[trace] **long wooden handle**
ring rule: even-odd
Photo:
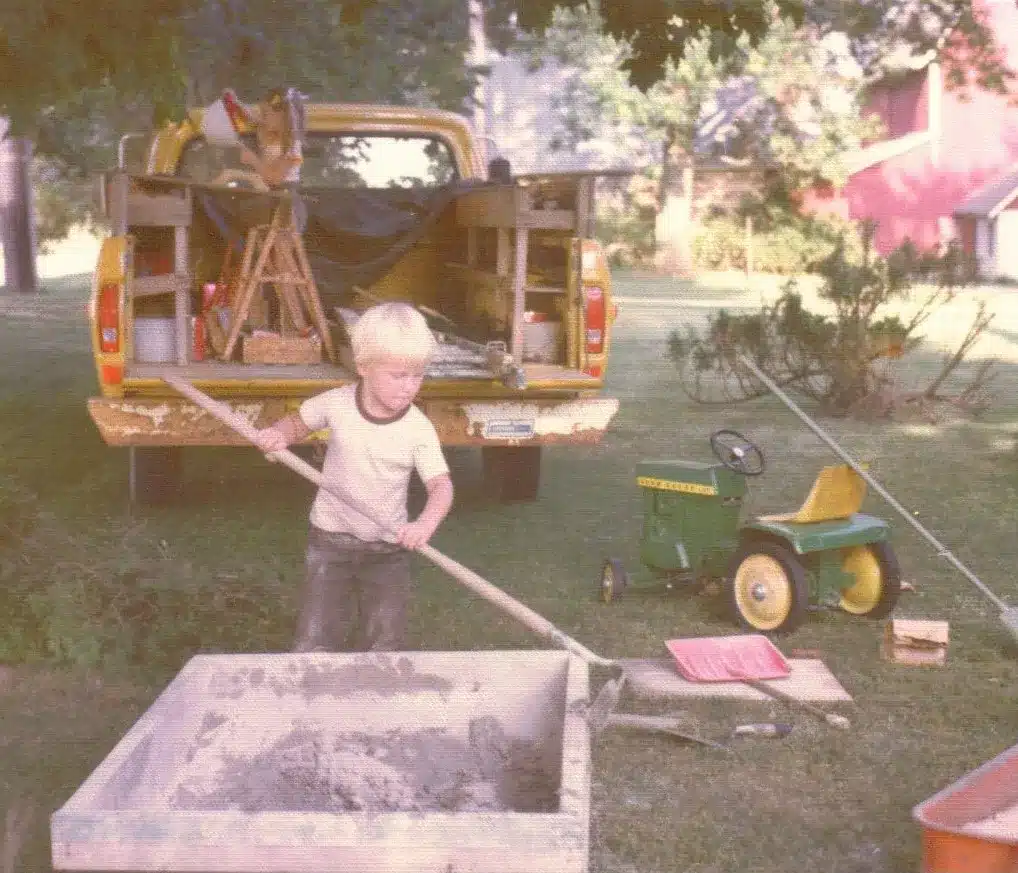
[[[536,633],[576,655],[589,664],[604,666],[615,666],[615,662],[594,653],[556,627],[552,623],[477,574],[426,543],[416,551],[441,568],[463,585],[517,619]],[[226,405],[212,399],[185,380],[171,375],[162,377],[167,384],[254,444],[256,444],[256,428]],[[347,495],[339,493],[331,487],[318,470],[287,449],[273,454],[273,457],[309,481],[328,492],[377,524],[382,524],[375,519],[372,511]]]
[[[828,712],[781,689],[776,688],[763,681],[750,677],[740,673],[736,673],[737,678],[743,683],[775,699],[782,701],[799,708],[809,713],[831,725],[840,729],[846,729],[850,727],[850,721],[846,717],[836,713]]]

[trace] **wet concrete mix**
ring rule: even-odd
[[[472,719],[466,741],[444,729],[394,730],[379,734],[331,732],[317,725],[298,726],[252,756],[231,755],[227,744],[219,744],[220,765],[212,778],[185,780],[171,797],[171,807],[183,810],[298,811],[331,812],[557,812],[560,804],[557,793],[558,767],[539,746],[508,737],[498,720],[492,717]]]

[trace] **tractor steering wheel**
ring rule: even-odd
[[[726,429],[720,429],[711,434],[710,439],[711,448],[715,456],[726,468],[745,476],[757,476],[763,473],[765,468],[765,462],[761,449],[737,431]]]

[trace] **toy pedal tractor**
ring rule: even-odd
[[[848,465],[823,467],[802,507],[794,513],[761,516],[739,524],[747,477],[762,475],[765,465],[762,450],[736,431],[719,429],[710,436],[710,444],[718,463],[709,464],[681,461],[643,461],[637,465],[637,482],[643,491],[644,519],[640,549],[641,563],[670,588],[677,583],[722,578],[733,616],[741,626],[762,633],[786,633],[798,627],[812,606],[836,606],[853,615],[877,619],[892,613],[900,592],[900,569],[889,541],[889,526],[884,520],[858,512],[866,492],[866,482]],[[606,603],[620,596],[631,582],[621,562],[609,557],[602,569],[601,596]]]

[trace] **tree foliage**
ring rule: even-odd
[[[786,201],[788,214],[794,213],[793,193],[821,180],[840,184],[846,175],[843,157],[879,133],[880,123],[862,114],[862,77],[855,71],[844,72],[843,58],[793,19],[781,17],[778,3],[765,5],[771,24],[760,40],[745,32],[734,36],[705,29],[686,41],[682,54],[665,59],[662,77],[645,91],[633,86],[625,67],[633,48],[608,33],[598,10],[557,9],[543,38],[528,39],[524,45],[534,65],[554,63],[563,86],[553,105],[554,140],[563,148],[580,149],[594,138],[643,172],[629,181],[629,201],[620,207],[645,210],[650,192],[650,221],[655,226],[657,266],[670,272],[691,267],[691,222],[674,196],[695,185],[696,168],[707,163],[740,165],[762,174],[753,220],[764,231],[769,221],[762,204]]]
[[[89,5],[65,0],[40,0],[35,3],[0,4],[0,112],[12,119],[17,134],[31,134],[37,114],[82,92],[110,86],[126,100],[142,97],[156,105],[175,106],[186,99],[188,82],[195,82],[198,93],[232,83],[297,81],[311,89],[345,85],[350,94],[366,91],[380,99],[389,89],[409,100],[425,96],[445,106],[457,104],[470,90],[433,72],[459,65],[467,34],[466,0],[286,0],[153,0],[141,6],[128,0],[103,0]],[[950,30],[944,53],[950,78],[959,83],[970,66],[980,87],[1005,88],[1011,79],[982,14],[966,0],[716,0],[483,0],[490,41],[501,50],[511,42],[515,25],[542,33],[555,23],[556,10],[598,10],[603,33],[632,47],[623,63],[635,86],[645,91],[662,79],[706,29],[712,34],[712,51],[718,56],[732,52],[740,38],[755,44],[766,38],[775,22],[772,1],[782,19],[810,29],[816,39],[833,32],[847,33],[856,59],[871,75],[879,72],[887,57],[904,48],[916,54],[936,47]]]
[[[481,71],[463,63],[469,40],[465,0],[379,0],[369,3],[341,3],[328,0],[165,0],[143,5],[110,0],[91,5],[59,0],[44,0],[30,9],[0,4],[0,114],[10,117],[15,134],[31,137],[40,160],[35,176],[40,183],[39,235],[42,241],[62,234],[66,226],[87,216],[91,174],[114,163],[119,137],[125,132],[151,130],[167,119],[179,120],[188,106],[207,105],[229,86],[246,99],[255,99],[270,86],[297,86],[313,100],[387,102],[463,110]],[[504,46],[509,35],[507,20],[496,13],[489,24],[494,44]]]
[[[904,395],[895,394],[894,363],[921,345],[920,328],[936,310],[953,300],[962,276],[961,254],[953,248],[942,255],[919,254],[908,242],[885,259],[873,255],[870,243],[873,228],[866,228],[860,257],[851,257],[843,244],[813,268],[821,281],[818,297],[831,314],[822,314],[806,308],[796,280],[788,281],[777,301],[749,314],[734,314],[724,310],[709,318],[706,330],[673,331],[669,341],[670,356],[681,368],[683,385],[688,395],[699,402],[739,402],[767,394],[767,390],[738,361],[744,354],[777,383],[816,400],[828,414],[891,414],[905,402],[929,403],[946,400],[974,410],[987,402],[984,391],[993,363],[984,363],[958,395],[948,398],[939,393],[946,381],[960,366],[994,317],[981,304],[966,336],[927,388]],[[918,280],[934,285],[907,322],[889,312],[895,304],[909,301]]]
[[[778,0],[779,17],[810,29],[818,39],[832,32],[844,32],[850,39],[854,56],[869,76],[878,76],[886,59],[902,49],[919,54],[935,48],[947,32],[951,34],[944,55],[950,80],[958,86],[968,81],[986,89],[1005,90],[1015,77],[1005,66],[984,15],[967,0]],[[755,43],[765,37],[774,21],[766,0],[603,0],[599,4],[606,34],[633,47],[625,65],[634,85],[645,91],[664,77],[668,62],[682,57],[690,44],[705,29],[716,35],[717,52],[723,53],[744,33]],[[553,24],[556,8],[575,10],[593,5],[589,0],[503,0],[517,10],[520,26],[542,32]]]
[[[207,0],[156,0],[142,5],[126,0],[100,0],[90,5],[61,0],[0,4],[0,114],[11,119],[13,134],[33,138],[37,152],[77,184],[100,163],[110,163],[121,131],[151,128],[191,105],[210,101],[226,85],[245,95],[279,83],[294,84],[315,98],[390,101],[462,109],[481,71],[463,65],[467,36],[466,0]],[[702,34],[710,32],[710,62],[713,66],[766,40],[775,22],[770,0],[604,0],[599,4],[585,0],[483,0],[490,43],[504,51],[519,27],[544,33],[556,23],[556,8],[576,13],[599,8],[599,30],[623,56],[617,66],[629,86],[646,92],[682,69],[686,58],[701,65]],[[936,46],[950,26],[954,29],[943,50],[949,81],[960,85],[966,77],[982,86],[1005,89],[1012,79],[984,22],[969,0],[808,0],[774,0],[782,19],[819,37],[832,32],[847,32],[855,57],[874,76],[886,58],[902,47],[917,53]]]
[[[141,7],[126,0],[103,0],[94,4],[77,4],[61,0],[41,0],[35,3],[0,3],[0,81],[5,82],[0,101],[0,113],[11,118],[16,135],[33,135],[36,117],[48,108],[66,102],[80,92],[109,85],[126,94],[148,94],[157,99],[174,86],[177,20],[187,0],[156,0]]]
[[[479,72],[463,64],[468,39],[467,0],[374,0],[348,3],[329,0],[161,0],[141,5],[123,0],[103,0],[95,4],[79,4],[64,0],[41,0],[36,4],[0,4],[0,114],[11,118],[16,134],[34,136],[41,117],[55,108],[91,100],[91,96],[111,89],[122,104],[136,104],[152,118],[178,114],[186,105],[212,101],[225,86],[244,94],[283,83],[301,88],[313,98],[410,102],[461,109]],[[489,36],[496,47],[505,47],[511,36],[506,5],[499,0],[489,0]]]
[[[793,18],[780,17],[780,3],[768,3],[764,7],[772,22],[761,39],[745,31],[734,36],[705,29],[685,40],[682,55],[665,58],[661,77],[645,91],[634,86],[626,69],[635,49],[609,34],[601,12],[563,9],[554,12],[543,39],[531,39],[524,44],[535,66],[550,59],[569,72],[555,107],[559,143],[572,148],[593,137],[623,139],[629,134],[634,164],[660,164],[654,177],[669,187],[669,172],[697,155],[775,169],[785,190],[822,180],[838,183],[844,180],[843,155],[879,133],[879,123],[863,116],[861,99],[866,80],[856,71],[845,72],[841,57]]]

